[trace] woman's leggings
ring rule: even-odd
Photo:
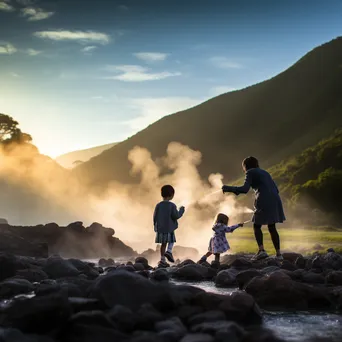
[[[275,249],[278,250],[280,249],[280,240],[279,235],[277,231],[276,226],[275,224],[271,224],[267,226],[270,233],[273,244]],[[254,225],[254,233],[258,246],[262,246],[263,244],[263,234],[261,228],[263,226],[255,224]]]

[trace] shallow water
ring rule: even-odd
[[[333,339],[333,341],[340,342],[342,341],[342,315],[330,313],[321,313],[317,312],[313,313],[305,312],[297,312],[293,313],[285,312],[268,312],[264,311],[264,326],[274,332],[279,337],[289,341],[302,341],[305,339],[316,336],[321,337],[328,337]],[[232,289],[216,288],[213,283],[214,282],[206,282],[184,283],[186,284],[198,287],[206,291],[221,294],[229,294],[237,289]]]

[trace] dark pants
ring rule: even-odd
[[[273,244],[275,249],[278,250],[280,249],[280,240],[279,235],[277,231],[276,226],[275,224],[271,224],[267,226],[270,233]],[[263,226],[255,224],[254,225],[254,234],[259,247],[260,246],[263,245],[263,234],[261,228]]]

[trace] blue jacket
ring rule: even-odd
[[[184,212],[184,208],[182,208],[178,211],[176,206],[173,202],[167,201],[162,201],[156,205],[153,217],[154,231],[161,233],[171,233],[178,228],[178,224],[177,220],[183,216]]]
[[[243,193],[247,194],[251,187],[255,191],[254,214],[252,220],[255,224],[262,225],[280,223],[286,220],[285,219],[282,202],[279,195],[279,191],[270,174],[265,170],[258,168],[254,168],[247,171],[244,184],[241,186],[223,186],[223,192],[231,192],[237,195]]]

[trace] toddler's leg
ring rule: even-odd
[[[212,253],[208,251],[206,254],[201,257],[200,261],[206,261],[208,257],[209,257],[213,254]]]
[[[170,242],[168,243],[167,252],[172,253],[173,248],[174,244],[174,242]]]
[[[221,254],[217,253],[215,255],[215,263],[219,263],[220,261],[220,255]]]

